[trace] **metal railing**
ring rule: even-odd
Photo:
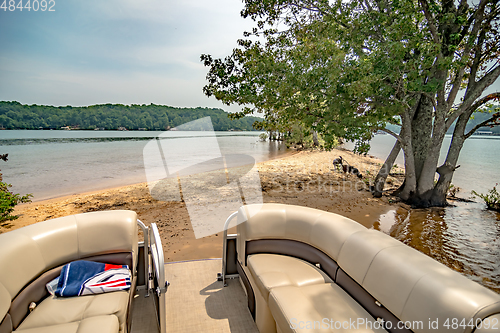
[[[137,224],[142,230],[144,237],[144,265],[145,287],[139,286],[136,288],[139,289],[146,288],[145,298],[149,296],[150,292],[155,296],[153,297],[156,307],[156,313],[158,324],[159,333],[166,333],[166,301],[165,294],[169,284],[166,280],[165,273],[165,267],[163,247],[161,241],[160,235],[156,224],[153,222],[149,228],[141,221],[137,219]]]
[[[151,223],[151,233],[150,244],[151,258],[153,273],[152,280],[153,278],[153,284],[157,309],[157,316],[160,333],[166,333],[166,299],[165,294],[169,284],[166,280],[165,275],[165,266],[163,249],[158,229],[155,223]]]
[[[224,286],[227,286],[226,282],[226,278],[231,278],[236,277],[239,275],[237,274],[232,274],[228,275],[226,274],[227,270],[227,243],[228,239],[236,239],[237,234],[234,234],[228,235],[228,231],[229,225],[232,219],[237,216],[238,212],[233,212],[227,219],[224,225],[223,238],[223,245],[222,268],[222,273],[218,273],[218,280],[222,281]]]

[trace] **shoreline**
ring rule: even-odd
[[[374,170],[381,161],[375,158],[359,156],[342,149],[335,149],[329,152],[321,151],[297,151],[262,162],[257,163],[262,188],[263,202],[271,202],[300,205],[324,210],[341,214],[353,219],[368,227],[373,227],[382,215],[395,208],[386,198],[378,199],[372,198],[371,193],[361,188],[362,182],[354,175],[345,176],[341,173],[333,169],[332,160],[341,155],[361,170]],[[163,242],[166,262],[210,258],[220,258],[222,250],[222,233],[198,239],[195,238],[185,203],[173,201],[159,201],[152,198],[145,182],[37,201],[16,206],[14,214],[21,216],[16,220],[0,223],[0,233],[49,219],[91,211],[113,209],[128,209],[136,211],[139,219],[147,225],[154,222],[158,225]]]
[[[136,182],[126,183],[122,185],[114,186],[106,186],[102,188],[80,192],[76,192],[71,194],[66,194],[59,196],[37,199],[32,200],[30,203],[22,203],[15,207],[20,207],[26,205],[34,203],[43,204],[51,203],[53,201],[60,201],[69,199],[80,196],[98,194],[102,192],[114,190],[130,186],[143,185],[147,185],[148,181],[144,182]],[[291,150],[291,151],[275,157],[269,159],[265,161],[257,162],[256,165],[283,158],[294,155],[300,153],[300,151],[295,151]]]

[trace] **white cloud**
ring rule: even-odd
[[[108,73],[97,71],[86,71],[78,69],[66,70],[36,62],[27,62],[23,59],[10,59],[0,58],[1,63],[0,68],[0,100],[14,100],[27,104],[70,105],[76,106],[109,103],[132,104],[147,104],[152,103],[183,107],[211,107],[222,108],[227,111],[240,111],[238,106],[228,107],[212,98],[207,98],[202,92],[202,88],[206,83],[202,75],[198,78],[190,79],[174,78],[147,72],[131,72],[124,75],[112,75]]]

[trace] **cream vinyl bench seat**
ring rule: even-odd
[[[133,211],[103,211],[75,215],[49,220],[5,233],[0,235],[0,333],[21,332],[49,332],[53,333],[64,332],[90,333],[95,332],[128,332],[130,327],[129,316],[133,296],[137,280],[138,237],[137,216]],[[101,294],[72,297],[53,297],[46,291],[45,284],[58,276],[64,264],[81,259],[106,263],[128,265],[132,273],[132,283],[130,291],[119,291]],[[30,314],[29,306],[33,302],[37,305]]]
[[[500,332],[500,296],[389,236],[375,230],[369,230],[354,221],[339,215],[304,207],[276,204],[242,206],[237,213],[237,235],[230,236],[225,242],[235,240],[234,264],[247,294],[249,308],[261,333],[268,332],[494,332]],[[225,244],[222,280],[231,275],[232,256]]]

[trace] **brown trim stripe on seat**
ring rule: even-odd
[[[319,263],[322,270],[337,284],[345,291],[371,315],[374,319],[381,318],[386,322],[390,320],[392,329],[385,329],[391,333],[413,333],[408,329],[396,329],[399,319],[386,308],[382,305],[377,305],[376,300],[360,285],[355,281],[343,270],[338,265],[335,261],[322,251],[308,244],[294,240],[280,239],[262,239],[247,241],[245,247],[245,265],[248,256],[254,254],[265,253],[292,256],[306,261],[314,265]]]
[[[334,281],[335,281],[338,265],[335,261],[322,251],[308,244],[294,240],[280,239],[261,239],[259,240],[255,240],[247,241],[245,247],[245,266],[246,264],[246,258],[252,254],[265,253],[292,256],[301,259],[315,265],[320,263],[320,269],[326,273]]]
[[[340,267],[337,272],[337,276],[335,283],[341,287],[345,291],[359,304],[375,319],[381,318],[386,322],[390,322],[392,323],[384,326],[387,331],[391,333],[412,333],[412,331],[404,328],[400,329],[397,328],[399,320],[396,316],[381,304],[373,297],[360,285],[353,279]]]
[[[254,320],[255,322],[255,313],[256,311],[255,306],[256,308],[255,301],[255,295],[249,280],[239,262],[238,260],[237,263],[237,270],[240,277],[241,278],[247,292],[247,295],[248,307],[251,313]]]
[[[11,317],[9,313],[8,312],[0,323],[0,333],[10,333],[14,330],[13,329]]]

